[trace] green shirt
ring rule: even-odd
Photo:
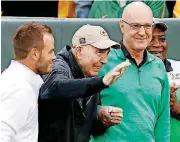
[[[128,67],[122,77],[112,84],[109,88],[105,89],[101,92],[101,101],[103,106],[112,106],[119,107],[123,109],[123,117],[121,123],[112,127],[108,128],[105,134],[100,136],[91,138],[91,142],[154,142],[152,141],[161,142],[169,142],[170,133],[169,129],[170,129],[169,96],[169,85],[167,76],[164,65],[161,60],[147,52],[147,59],[145,63],[138,69],[136,65],[131,61],[131,66]],[[114,67],[120,63],[126,60],[126,59],[121,49],[112,49],[109,55],[108,62],[100,71],[99,76],[102,76],[106,74]]]
[[[176,118],[171,117],[170,125],[171,123],[170,129],[171,133],[170,138],[170,142],[180,142],[180,120],[174,119]],[[179,88],[176,93],[178,101],[179,103],[180,101],[180,88]]]
[[[136,0],[127,0],[124,7],[123,5],[122,8],[116,0],[110,0],[106,1],[95,0],[92,6],[89,14],[89,18],[121,18],[122,16],[123,11],[126,5]],[[153,16],[156,18],[168,18],[169,15],[166,4],[166,1],[162,0],[155,0],[147,1],[149,0],[144,0],[144,4],[145,3],[151,8],[153,12]]]

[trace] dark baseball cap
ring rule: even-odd
[[[153,18],[154,26],[155,27],[159,28],[160,30],[164,32],[167,31],[168,27],[165,23],[161,21],[156,18]]]

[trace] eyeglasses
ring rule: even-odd
[[[129,23],[124,20],[122,20],[123,22],[130,26],[130,29],[134,31],[140,31],[138,30],[142,27],[140,26],[143,26],[145,30],[151,30],[153,28],[153,24],[146,24],[142,25],[137,23]]]

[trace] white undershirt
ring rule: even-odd
[[[169,63],[170,62],[173,69],[173,71],[167,73],[168,75],[169,80],[169,84],[172,84],[174,81],[176,85],[179,86],[180,86],[180,61],[172,60],[173,59],[168,59]]]

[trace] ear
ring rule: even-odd
[[[124,33],[124,24],[121,18],[119,25],[120,25],[121,32]]]
[[[76,56],[78,59],[79,60],[81,60],[82,54],[82,49],[83,51],[82,47],[75,47],[74,49]]]
[[[29,53],[31,58],[36,61],[38,61],[40,59],[41,53],[37,48],[33,48],[29,51],[31,52]]]

